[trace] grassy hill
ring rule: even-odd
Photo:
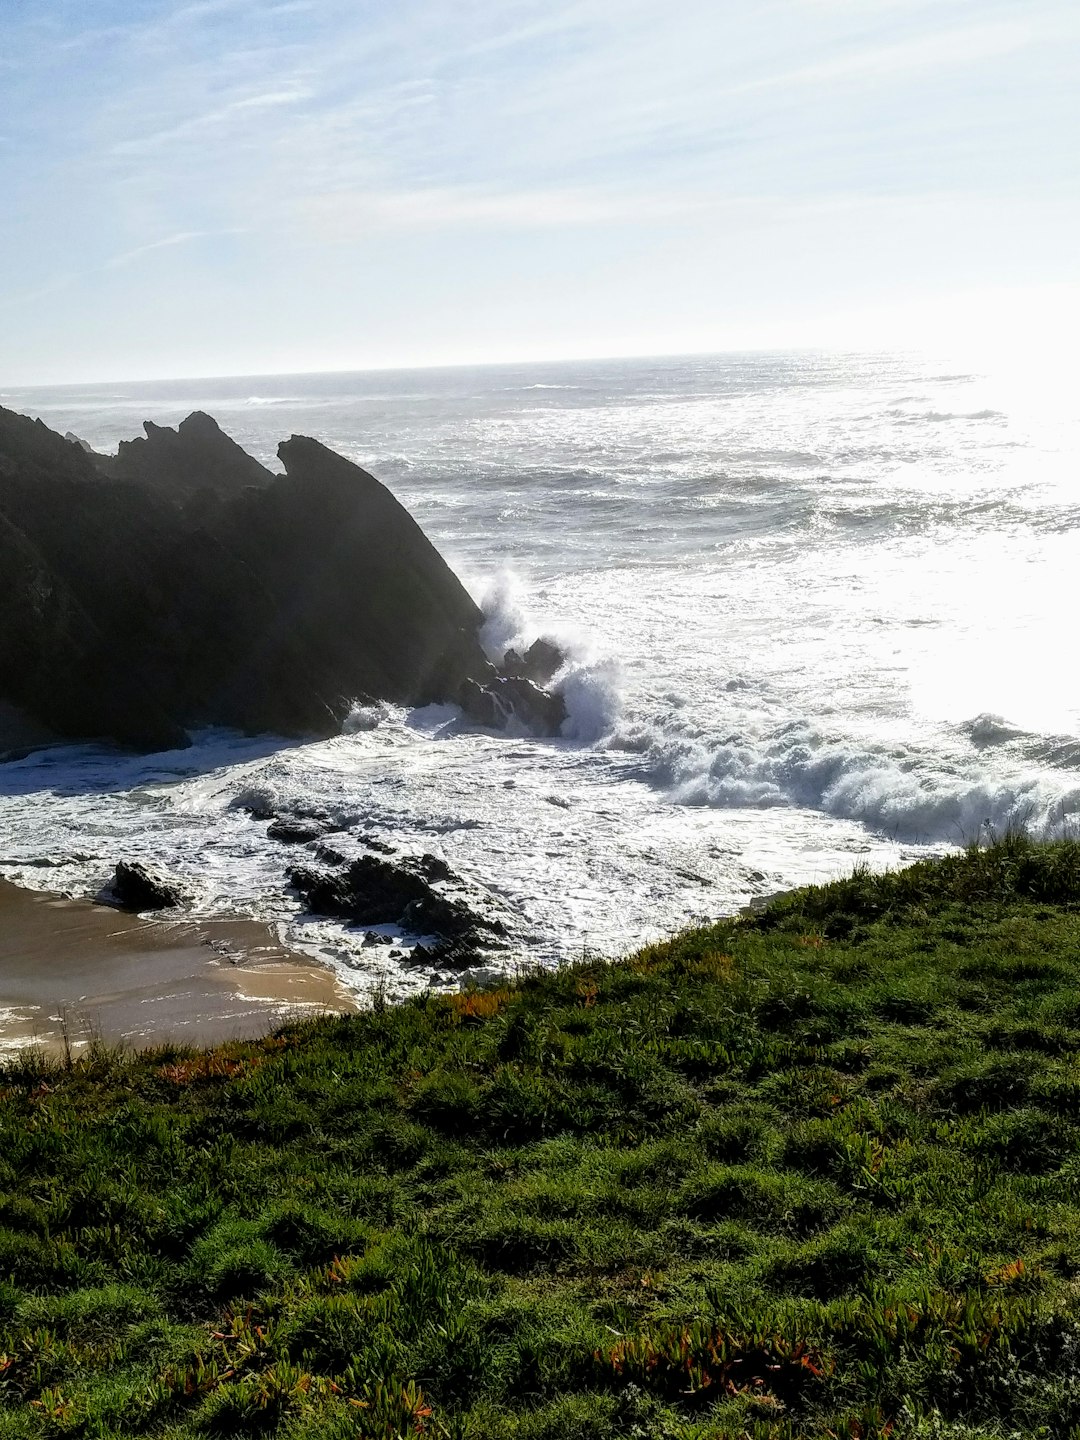
[[[1011,840],[883,877],[864,875],[783,898],[760,915],[689,932],[614,964],[586,963],[490,992],[441,997],[286,1029],[268,1039],[204,1053],[166,1049],[129,1059],[98,1052],[66,1069],[28,1060],[0,1074],[0,1440],[60,1436],[517,1437],[522,1440],[646,1437],[1080,1437],[1080,844]]]

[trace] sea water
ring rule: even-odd
[[[1022,825],[1043,837],[1080,830],[1080,692],[1075,643],[1080,573],[1080,391],[1023,356],[1007,371],[905,355],[750,354],[704,357],[9,390],[0,401],[107,450],[151,420],[168,425],[201,408],[267,465],[287,434],[311,434],[382,478],[419,521],[483,606],[490,652],[548,634],[571,658],[559,682],[571,717],[556,741],[468,729],[452,707],[358,709],[339,737],[311,745],[209,732],[186,752],[139,757],[89,747],[61,747],[0,767],[0,873],[27,886],[92,895],[121,858],[142,860],[183,881],[197,913],[268,917],[291,943],[332,963],[350,984],[401,994],[453,978],[410,963],[392,930],[373,935],[302,915],[285,870],[308,854],[270,839],[247,807],[326,811],[343,829],[335,848],[358,855],[372,836],[403,854],[433,852],[494,897],[512,933],[504,965],[619,951],[795,884],[826,880],[859,865],[887,866]]]

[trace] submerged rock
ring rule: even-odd
[[[507,650],[499,669],[483,683],[467,678],[459,688],[457,698],[467,720],[486,728],[503,729],[513,720],[537,736],[550,737],[558,735],[567,717],[565,702],[560,694],[544,688],[564,665],[567,658],[564,652],[550,641],[538,639],[522,654],[512,649]]]
[[[312,817],[301,817],[279,816],[268,826],[267,836],[282,843],[295,844],[307,843],[319,839],[330,831],[332,827],[329,822]]]
[[[465,679],[459,688],[457,699],[465,718],[474,724],[493,729],[505,724],[506,716],[497,702],[493,689],[489,686],[483,686],[470,679]]]
[[[186,896],[180,887],[150,870],[139,862],[118,862],[112,883],[99,897],[102,901],[128,911],[140,912],[178,907],[185,902]]]
[[[409,962],[413,967],[446,966],[452,971],[474,970],[485,961],[485,949],[490,950],[491,946],[483,947],[468,939],[447,939],[430,946],[422,944],[415,945],[409,954]],[[454,977],[443,977],[442,984]]]

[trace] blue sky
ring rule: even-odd
[[[504,0],[93,0],[0,0],[0,384],[808,345],[1062,340],[1080,311],[1080,5],[1073,0]]]

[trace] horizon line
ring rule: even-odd
[[[599,364],[615,361],[691,359],[704,359],[756,355],[899,355],[922,353],[919,346],[907,344],[875,346],[851,345],[804,344],[782,345],[739,346],[720,349],[613,352],[555,357],[529,357],[476,361],[465,360],[430,364],[410,363],[350,366],[315,369],[219,372],[196,374],[160,374],[143,377],[113,376],[97,379],[56,380],[14,384],[0,381],[0,398],[22,392],[108,385],[168,384],[178,382],[208,382],[247,379],[310,378],[372,374],[419,373],[506,368],[529,365]]]

